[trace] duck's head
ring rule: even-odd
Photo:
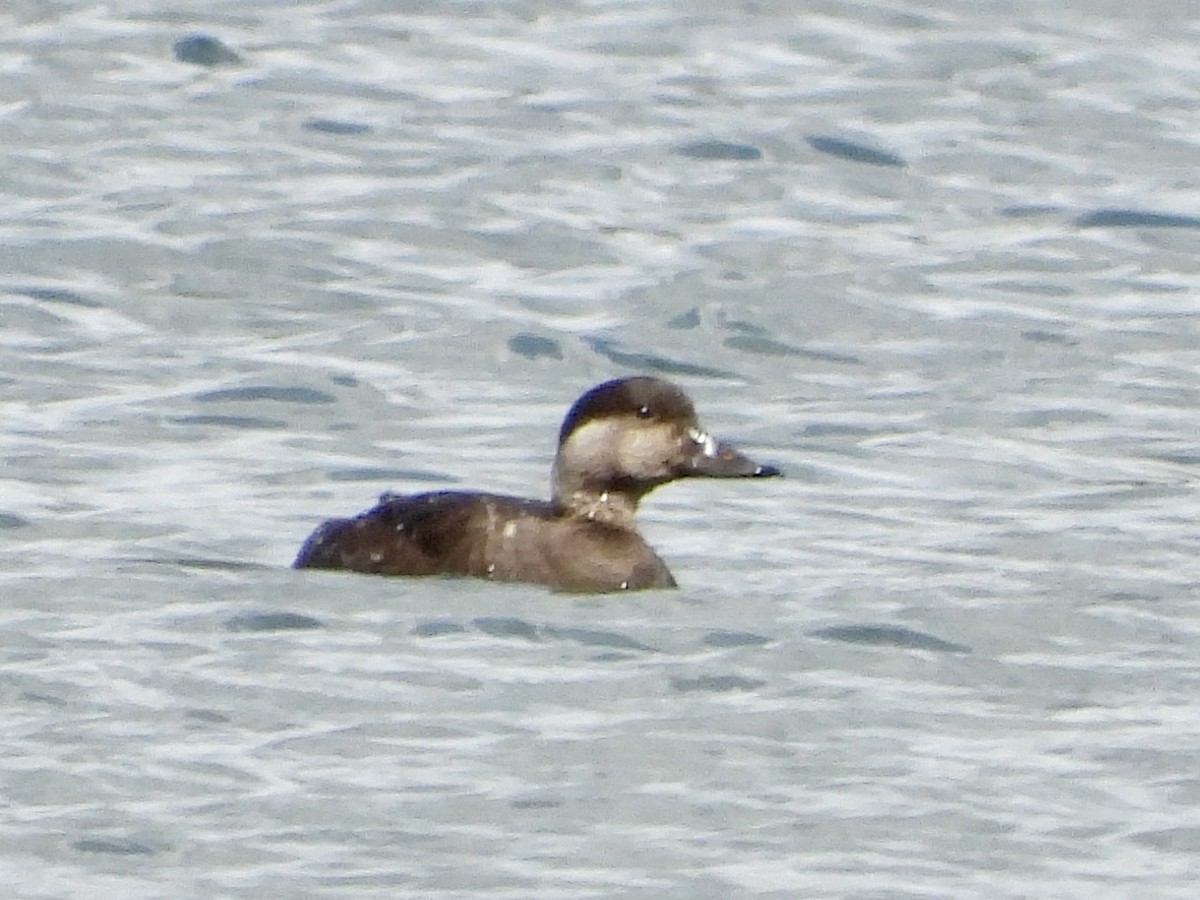
[[[731,446],[714,438],[701,427],[691,401],[680,388],[660,378],[640,376],[608,381],[587,391],[571,408],[562,424],[554,467],[554,498],[561,505],[577,507],[612,501],[628,506],[630,515],[639,498],[657,486],[679,478],[699,476],[729,478],[780,476],[779,469],[755,462]]]

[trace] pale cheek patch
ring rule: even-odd
[[[571,466],[588,471],[596,471],[605,469],[616,436],[611,422],[589,422],[572,432],[562,450],[562,455],[568,459]]]
[[[623,434],[620,449],[621,470],[645,478],[654,479],[669,475],[679,453],[679,432],[670,425],[657,425],[648,427],[644,424]]]

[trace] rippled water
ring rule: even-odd
[[[434,3],[15,2],[0,10],[0,417],[0,578],[4,707],[0,876],[17,897],[1192,897],[1200,854],[1197,472],[1200,393],[1200,3],[753,3]],[[680,591],[589,598],[477,582],[383,580],[286,568],[317,520],[366,508],[380,491],[465,486],[543,495],[558,419],[581,389],[629,371],[665,373],[689,387],[708,426],[787,470],[785,481],[673,485],[646,502],[643,527],[677,574]]]

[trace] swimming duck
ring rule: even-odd
[[[464,491],[444,491],[409,495],[383,494],[376,506],[353,518],[333,519],[320,524],[300,549],[293,567],[344,570],[391,576],[457,575],[546,585],[558,590],[592,592],[676,587],[676,582],[667,566],[638,533],[634,516],[641,497],[662,484],[684,477],[759,478],[781,475],[779,469],[757,463],[702,430],[690,398],[674,384],[656,377],[638,376],[607,381],[585,392],[569,410],[559,432],[550,501]]]

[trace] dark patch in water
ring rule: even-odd
[[[262,564],[235,560],[191,557],[179,557],[139,558],[135,557],[126,561],[138,563],[146,563],[206,571],[246,572],[251,571],[265,572],[270,571],[275,571],[276,567]]]
[[[724,344],[728,348],[761,355],[793,356],[828,362],[860,365],[861,361],[855,357],[824,351],[815,351],[793,346],[770,338],[752,334],[739,334],[725,339]]]
[[[18,293],[31,299],[43,301],[60,303],[87,308],[99,308],[103,305],[98,302],[84,297],[72,291],[64,289],[30,287],[18,289]]]
[[[724,648],[750,646],[761,646],[770,642],[770,638],[752,633],[720,630],[707,633],[703,639],[703,643],[709,646]]]
[[[458,481],[453,476],[422,470],[392,469],[368,467],[331,470],[327,476],[330,481],[338,482],[405,481],[451,483]]]
[[[985,285],[990,289],[1007,291],[1025,294],[1053,297],[1073,296],[1076,292],[1073,288],[1064,285],[1042,282],[1031,282],[1015,280],[998,280]]]
[[[1092,211],[1077,218],[1075,223],[1078,228],[1103,227],[1173,228],[1200,228],[1200,217],[1150,212],[1127,209],[1107,208]]]
[[[336,402],[336,398],[331,394],[307,387],[290,387],[265,385],[209,391],[196,395],[195,400],[199,402],[249,402],[268,401],[285,403],[312,404],[331,404]]]
[[[365,134],[371,132],[371,127],[367,124],[320,118],[310,118],[303,123],[302,127],[306,130],[326,134],[342,136],[349,136]]]
[[[185,711],[185,717],[191,720],[205,724],[220,725],[228,724],[231,720],[230,716],[213,710],[203,709],[190,709]]]
[[[518,333],[509,338],[507,344],[511,351],[527,359],[543,358],[563,359],[560,344],[552,339],[530,333]]]
[[[608,651],[597,653],[591,660],[597,663],[613,663],[626,661],[633,658],[631,653],[626,651]]]
[[[49,706],[62,709],[67,708],[68,702],[60,697],[36,691],[23,691],[18,695],[20,700]],[[39,659],[44,658],[40,655],[35,657],[31,654],[25,657],[31,659],[35,658]],[[9,656],[14,662],[18,660],[18,657]]]
[[[1128,835],[1127,839],[1135,843],[1158,851],[1171,853],[1177,858],[1188,856],[1194,857],[1200,850],[1200,828],[1193,826],[1177,826],[1150,831],[1139,831]]]
[[[865,427],[839,423],[814,422],[805,426],[801,431],[802,436],[816,438],[845,436],[856,437],[862,437],[875,433],[870,429]]]
[[[1013,218],[1033,218],[1059,214],[1063,211],[1062,207],[1045,205],[1016,205],[1000,208],[999,213],[1003,216]]]
[[[1193,466],[1200,465],[1200,453],[1183,451],[1176,452],[1152,453],[1145,454],[1147,458],[1159,460],[1185,466]]]
[[[848,140],[831,136],[819,135],[811,135],[805,140],[814,150],[850,161],[878,166],[905,167],[906,163],[899,155],[873,148]]]
[[[418,637],[434,637],[451,634],[460,634],[466,631],[466,627],[456,622],[435,620],[417,623],[412,629],[410,633]]]
[[[1153,594],[1130,591],[1123,591],[1119,590],[1102,594],[1100,599],[1106,602],[1118,603],[1123,605],[1128,604],[1137,604],[1154,603],[1161,600],[1160,596]]]
[[[597,337],[585,337],[584,340],[590,349],[616,363],[636,369],[645,370],[666,374],[727,379],[735,379],[739,377],[734,373],[696,364],[668,359],[657,355],[620,350],[614,343],[606,339]]]
[[[752,145],[712,140],[691,143],[677,148],[676,152],[680,155],[698,160],[713,161],[717,160],[740,161],[753,161],[761,159],[762,155],[761,151]]]
[[[655,649],[619,633],[576,628],[562,628],[547,626],[544,630],[545,634],[550,637],[569,640],[588,646],[622,650],[633,650],[656,653]]]
[[[764,680],[746,678],[741,676],[729,675],[722,676],[700,676],[696,678],[684,678],[676,677],[670,679],[671,688],[675,691],[681,693],[699,692],[720,693],[735,691],[747,691],[754,690],[766,684]]]
[[[241,62],[240,56],[218,39],[209,35],[198,33],[184,36],[176,41],[173,46],[173,53],[176,61],[208,67],[229,64],[236,64]]]
[[[1056,344],[1068,346],[1076,346],[1078,342],[1060,333],[1036,329],[1021,332],[1020,337],[1023,339],[1038,343]]]
[[[240,416],[201,415],[172,417],[167,420],[173,424],[188,426],[208,426],[241,430],[278,430],[287,428],[288,424],[280,420],[274,420],[262,417]]]
[[[511,807],[516,810],[536,809],[556,809],[562,807],[562,801],[554,799],[540,799],[532,798],[530,799],[519,799],[511,801]]]
[[[1013,424],[1017,427],[1043,427],[1061,423],[1069,424],[1108,421],[1110,417],[1103,413],[1092,410],[1065,408],[1052,408],[1027,411],[1013,416]]]
[[[668,328],[675,330],[688,330],[693,329],[699,326],[701,321],[699,311],[696,307],[691,309],[668,320],[666,324]]]
[[[743,320],[731,319],[727,319],[722,322],[722,325],[726,330],[738,332],[742,334],[749,334],[761,336],[769,336],[770,332],[767,328],[759,324]]]
[[[126,856],[147,855],[154,855],[156,851],[148,845],[131,839],[123,838],[83,838],[73,842],[72,847],[77,850],[90,853],[101,853]]]
[[[860,625],[834,626],[810,632],[813,637],[847,643],[897,647],[899,648],[951,653],[971,653],[970,648],[920,632],[897,626],[864,624]]]
[[[0,529],[13,529],[27,527],[32,523],[28,520],[15,514],[7,513],[0,513]]]
[[[262,632],[318,629],[324,627],[322,622],[309,616],[285,611],[268,611],[247,613],[235,616],[225,622],[225,628],[230,631],[255,633]]]
[[[763,355],[782,356],[802,356],[807,354],[800,349],[782,342],[766,337],[748,334],[740,334],[726,339],[723,344],[731,349]]]
[[[495,637],[518,637],[530,640],[538,640],[538,631],[535,626],[521,619],[510,617],[480,617],[472,620],[472,624],[481,631]]]

